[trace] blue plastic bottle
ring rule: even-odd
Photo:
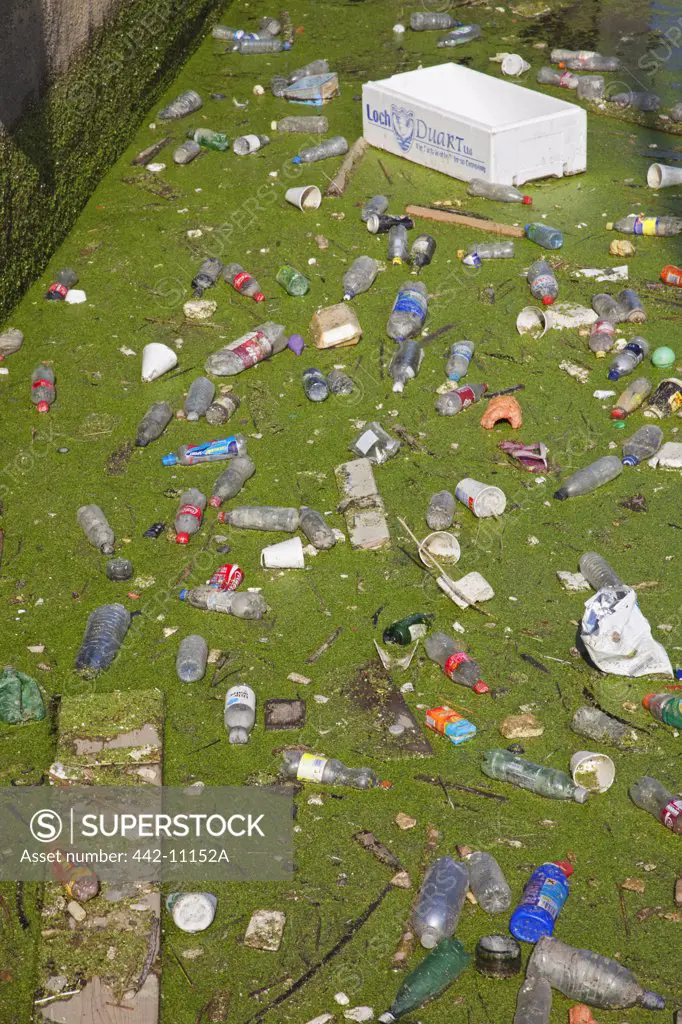
[[[569,895],[567,880],[573,872],[573,866],[567,862],[549,862],[543,864],[534,871],[526,885],[520,903],[512,914],[509,926],[511,933],[516,939],[535,944],[544,936],[551,936],[556,919]]]
[[[541,223],[531,223],[524,226],[526,237],[542,247],[549,249],[559,249],[563,244],[563,233],[557,229]]]

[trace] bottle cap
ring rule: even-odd
[[[625,412],[622,408],[616,407],[611,411],[611,419],[622,420],[625,418]]]
[[[532,197],[527,195],[524,195],[522,199],[522,203],[525,205],[531,205],[533,201]]]
[[[401,257],[396,256],[392,258],[392,265],[402,265],[403,261]]]
[[[607,353],[599,351],[595,354],[597,359],[601,359],[605,358],[606,354]]]
[[[38,413],[45,413],[49,411],[49,406],[48,402],[43,400],[37,403],[36,409]]]
[[[347,292],[343,294],[343,301],[349,301],[353,296],[351,293]]]
[[[645,695],[642,701],[643,707],[648,710],[651,701],[657,694],[652,692]]]
[[[461,249],[457,249],[456,254],[457,258],[462,259],[466,254],[465,250]]]
[[[179,599],[183,601],[187,600],[188,595],[189,591],[187,588],[183,588],[180,592],[179,595]]]
[[[570,862],[566,861],[557,861],[552,863],[559,868],[567,878],[571,876],[574,872],[574,867]]]
[[[257,302],[261,302],[265,300],[265,294],[259,291],[252,296],[253,300]]]
[[[297,165],[301,163],[301,157],[297,155],[292,158],[292,163]]]
[[[176,543],[185,545],[189,543],[189,534],[185,532],[181,532],[176,535]]]
[[[481,694],[490,692],[490,687],[482,680],[478,680],[472,688],[474,693]]]
[[[230,730],[229,737],[229,744],[246,744],[248,741],[248,733],[246,729],[242,727],[235,727]]]
[[[276,120],[272,120],[270,126],[273,131],[277,130],[277,126],[278,122]]]
[[[394,384],[392,389],[394,393],[402,393],[404,390],[404,382],[400,380],[395,380]]]
[[[580,786],[576,786],[573,796],[573,799],[580,804],[585,803],[588,799],[590,794],[588,790]]]
[[[633,455],[629,455],[622,458],[622,464],[628,466],[634,466],[638,464],[639,460]]]
[[[524,227],[524,231],[527,235],[528,230],[531,225],[529,224],[525,224]]]
[[[558,66],[561,70],[562,69],[566,68],[566,65],[564,61],[560,61],[558,64]]]
[[[225,521],[225,511],[221,511],[220,513],[219,511],[217,518],[220,523],[224,523]]]
[[[424,930],[420,938],[421,945],[427,949],[433,949],[439,943],[439,936],[437,931],[433,928],[426,927]]]
[[[566,492],[564,488],[560,488],[554,493],[553,497],[557,500],[566,500],[569,496],[567,492]]]
[[[209,499],[208,506],[218,508],[222,503],[222,499],[218,495],[214,495]]]
[[[545,305],[550,305],[554,303],[554,299],[555,298],[550,295],[545,295],[542,299],[542,304]]]
[[[283,47],[284,50],[288,50],[291,49],[291,45],[293,45],[289,42],[284,42]]]
[[[608,375],[608,379],[613,381],[617,381],[620,377],[620,375],[617,369],[614,368],[609,370]]]
[[[611,231],[613,230],[614,226],[613,222],[607,222],[605,226],[605,230]]]
[[[176,454],[172,453],[162,457],[162,464],[165,466],[172,466],[176,465],[178,460]]]

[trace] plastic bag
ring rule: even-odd
[[[585,608],[580,631],[581,638],[594,665],[602,672],[630,677],[658,674],[672,675],[672,666],[664,648],[653,638],[650,625],[640,610],[635,591],[625,587],[607,588],[600,590],[585,602]]]
[[[35,680],[8,665],[0,677],[0,720],[10,725],[42,720],[46,713],[44,704],[40,690]]]

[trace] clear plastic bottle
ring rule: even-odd
[[[215,151],[224,152],[229,149],[229,138],[227,134],[215,131],[211,129],[203,127],[191,130],[187,133],[189,138],[203,147]]]
[[[461,378],[467,374],[469,367],[475,348],[475,342],[468,340],[463,340],[452,344],[449,351],[445,369],[448,379],[458,382]]]
[[[554,499],[561,500],[587,494],[610,482],[622,473],[622,464],[618,456],[605,456],[585,467],[580,469],[570,476],[554,494]]]
[[[371,213],[368,217],[366,222],[367,230],[373,234],[380,234],[389,232],[393,226],[401,225],[407,230],[411,230],[414,226],[414,222],[408,216]]]
[[[317,162],[328,158],[341,156],[348,152],[348,141],[343,137],[337,136],[326,140],[316,145],[304,149],[296,156],[292,157],[292,163],[296,164]]]
[[[646,321],[647,316],[640,298],[636,291],[631,288],[625,288],[618,293],[617,299],[623,310],[625,320],[634,323],[642,323]]]
[[[670,118],[673,122],[678,123],[682,120],[682,103],[679,103],[670,108],[669,113]]]
[[[256,709],[256,694],[249,686],[241,684],[231,687],[226,694],[224,713],[224,725],[229,734],[229,743],[233,745],[242,745],[248,742],[249,736],[255,725]]]
[[[226,438],[194,445],[186,444],[180,447],[176,453],[171,453],[161,458],[163,466],[187,465],[198,465],[210,462],[224,461],[246,453],[246,439],[241,433]]]
[[[443,31],[455,27],[461,23],[455,21],[450,14],[443,12],[427,12],[417,11],[410,14],[410,28],[414,31],[437,30]]]
[[[179,165],[186,165],[196,158],[201,153],[201,146],[193,140],[188,139],[173,151],[173,162]]]
[[[396,223],[389,227],[387,243],[387,257],[393,265],[401,265],[409,260],[409,254],[407,236],[407,228],[405,224],[401,223]],[[375,222],[370,218],[368,225]]]
[[[423,347],[415,340],[409,339],[402,342],[390,363],[388,373],[394,379],[393,392],[401,394],[407,382],[415,378],[419,371],[424,354]]]
[[[328,524],[325,517],[314,509],[304,506],[299,510],[300,518],[299,525],[301,530],[313,546],[318,550],[329,550],[336,545],[336,536],[333,530]]]
[[[264,16],[259,23],[259,31],[266,32],[271,36],[278,36],[282,30],[281,22],[275,18],[270,16]]]
[[[286,95],[287,87],[305,78],[319,76],[328,74],[330,70],[328,61],[323,59],[318,59],[285,75],[276,75],[271,78],[271,89],[274,96],[281,97]]]
[[[544,305],[549,305],[553,304],[559,293],[558,283],[551,266],[544,258],[533,262],[529,267],[527,273],[527,278],[532,296]]]
[[[612,745],[624,749],[632,748],[636,742],[636,735],[635,731],[596,708],[588,706],[582,706],[576,712],[571,722],[571,730],[577,734],[607,745]]]
[[[453,416],[477,401],[487,392],[489,386],[485,383],[466,385],[438,396],[435,403],[435,408],[440,415]]]
[[[580,557],[579,568],[581,573],[594,590],[599,590],[605,587],[619,587],[625,585],[620,578],[606,560],[596,552],[587,552]]]
[[[426,514],[426,522],[430,529],[438,531],[449,529],[455,519],[456,502],[452,493],[447,490],[442,490],[433,494],[430,500]]]
[[[205,377],[199,377],[194,380],[191,385],[186,397],[183,408],[188,421],[193,422],[198,421],[200,417],[205,415],[215,396],[215,386],[212,381]]]
[[[103,605],[94,610],[89,616],[82,644],[76,658],[75,670],[93,673],[106,670],[113,661],[122,644],[130,625],[131,617],[127,609],[119,603]]]
[[[226,469],[216,479],[209,505],[217,508],[225,501],[235,497],[242,489],[244,485],[255,473],[255,464],[247,454],[243,454],[232,460]]]
[[[232,145],[233,152],[239,156],[251,155],[270,143],[270,139],[267,135],[246,134],[235,139]]]
[[[464,265],[469,266],[480,266],[483,260],[492,259],[500,259],[513,258],[515,254],[514,242],[510,240],[486,243],[474,243],[468,247],[465,255],[463,250],[458,250],[457,255],[461,257]]]
[[[546,862],[534,870],[524,888],[522,898],[510,918],[509,927],[513,936],[520,941],[535,943],[545,935],[552,934],[556,920],[570,892],[567,880],[572,874],[574,869],[570,862]]]
[[[492,855],[483,851],[475,851],[466,857],[469,877],[469,885],[474,896],[484,911],[491,915],[505,912],[511,907],[512,895],[511,889],[498,863]]]
[[[218,376],[232,376],[286,349],[288,336],[284,325],[266,322],[208,357],[204,366],[208,373]]]
[[[276,280],[286,291],[290,296],[297,297],[305,295],[308,291],[310,287],[310,281],[300,272],[293,267],[288,265],[283,265],[279,270],[276,276]]]
[[[546,84],[569,89],[577,89],[580,80],[578,76],[569,71],[558,72],[551,68],[547,67],[542,67],[537,71],[536,81],[540,84]]]
[[[78,274],[71,268],[64,268],[57,273],[46,294],[45,298],[50,301],[61,301],[65,300],[69,290],[75,286],[78,282]]]
[[[173,411],[169,402],[161,401],[152,404],[145,414],[137,429],[136,442],[137,447],[144,447],[162,435],[173,416]]]
[[[206,496],[196,488],[190,488],[182,494],[175,518],[176,543],[185,545],[189,543],[190,537],[200,529],[204,511],[206,507]]]
[[[371,257],[364,255],[356,258],[343,276],[343,300],[347,301],[368,290],[375,280],[382,265],[378,261]]]
[[[206,421],[211,425],[222,425],[233,416],[240,406],[240,400],[238,396],[231,392],[223,394],[219,394],[213,401],[206,412]]]
[[[549,1024],[552,1005],[552,992],[549,983],[543,978],[529,976],[523,983],[518,992],[514,1024]]]
[[[644,708],[648,710],[652,716],[661,722],[677,729],[682,728],[682,696],[669,693],[650,693],[645,695],[642,701]]]
[[[298,528],[300,519],[298,509],[290,507],[252,506],[241,506],[219,513],[218,517],[219,521],[240,529],[249,529],[273,532],[278,531],[293,533]]]
[[[329,372],[327,380],[331,393],[338,396],[343,396],[350,395],[354,390],[353,380],[341,369],[336,368]]]
[[[325,400],[329,397],[330,391],[327,380],[323,373],[318,369],[313,367],[305,370],[302,375],[303,387],[306,397],[313,402],[321,402]]]
[[[219,259],[211,257],[204,260],[197,273],[192,281],[193,294],[197,297],[201,297],[208,288],[215,286],[223,269],[223,265]]]
[[[372,197],[364,204],[360,215],[362,222],[367,223],[370,216],[375,215],[379,216],[385,213],[389,205],[389,199],[384,195],[377,195]]]
[[[204,610],[228,614],[244,619],[261,619],[267,610],[267,605],[261,594],[250,592],[241,592],[218,590],[209,585],[201,585],[193,588],[181,590],[179,596],[182,601],[186,600],[194,607]]]
[[[388,1011],[382,1013],[378,1020],[379,1024],[393,1024],[438,996],[456,979],[469,964],[471,959],[458,940],[447,938],[441,941],[407,976],[398,991]]]
[[[411,919],[411,929],[418,937],[422,946],[427,949],[433,949],[442,939],[451,937],[456,929],[469,885],[469,875],[465,865],[446,856],[437,859],[427,871],[418,896],[413,907]]]
[[[191,634],[181,639],[176,658],[176,671],[178,679],[184,683],[194,683],[200,681],[205,674],[208,656],[208,646],[206,640],[200,634]]]
[[[682,799],[676,796],[654,778],[644,776],[631,785],[629,791],[630,798],[637,807],[648,812],[658,819],[669,829],[677,835],[682,835]]]
[[[613,359],[609,367],[608,376],[609,380],[615,381],[632,372],[649,353],[649,343],[642,337],[636,335]]]
[[[567,58],[558,62],[560,67],[575,71],[587,71],[608,72],[620,70],[621,65],[618,57],[610,57],[601,55],[597,53],[587,53],[583,56],[579,55]]]
[[[660,236],[672,236],[682,233],[682,218],[670,216],[658,217],[631,214],[614,222],[608,222],[605,230],[615,230],[621,233],[637,235]]]
[[[609,102],[623,109],[627,108],[645,112],[657,111],[661,104],[661,100],[659,96],[650,92],[627,91],[608,96]]]
[[[652,390],[652,384],[645,378],[636,378],[625,390],[617,400],[615,405],[611,411],[611,418],[619,420],[625,419],[627,416],[641,406]]]
[[[561,231],[548,225],[541,223],[530,223],[525,225],[524,231],[528,239],[547,249],[554,250],[562,247],[563,243],[563,235]]]
[[[527,976],[542,978],[573,1002],[578,1002],[605,1009],[623,1009],[637,1005],[648,1010],[660,1010],[665,1008],[665,1000],[656,993],[645,990],[636,980],[631,971],[616,961],[588,950],[579,949],[549,937],[543,937],[536,946],[528,963]]]
[[[440,632],[436,632],[427,637],[424,643],[425,652],[428,658],[440,665],[448,678],[454,682],[471,689],[478,694],[483,694],[489,692],[489,686],[481,679],[479,666],[465,651],[461,641],[457,641]]]
[[[659,426],[650,424],[639,428],[632,437],[623,442],[623,465],[634,466],[656,454],[663,442],[663,431]]]
[[[271,123],[271,129],[279,132],[288,133],[302,133],[310,135],[321,134],[325,134],[328,130],[329,126],[327,117],[319,115],[314,115],[310,116],[287,116]]]
[[[275,53],[291,49],[291,44],[278,38],[264,38],[256,39],[250,39],[244,38],[236,42],[232,50],[241,54],[260,54]]]
[[[31,383],[31,400],[36,407],[36,411],[40,413],[44,413],[49,411],[50,406],[54,403],[56,395],[54,370],[49,365],[41,364],[32,372]]]
[[[343,786],[363,790],[375,787],[379,783],[375,774],[370,768],[350,768],[338,760],[297,750],[284,750],[283,755],[282,773],[285,778],[289,778],[325,784]]]
[[[410,252],[410,263],[418,272],[431,263],[436,249],[436,242],[434,238],[427,234],[421,234],[415,238],[412,244]]]
[[[572,799],[579,803],[585,803],[590,793],[582,787],[576,786],[567,772],[536,764],[500,748],[485,752],[481,769],[488,777],[509,783],[545,797],[565,800]]]
[[[397,454],[401,446],[400,441],[394,438],[376,421],[369,421],[361,430],[350,446],[350,450],[354,452],[358,457],[365,458],[376,464],[381,464]]]
[[[97,548],[102,554],[112,555],[114,551],[115,534],[100,507],[94,504],[89,504],[78,508],[77,513],[77,520],[87,539],[92,546]]]
[[[604,358],[607,353],[612,349],[615,342],[615,325],[608,320],[604,319],[599,319],[592,325],[588,345],[590,349],[598,358]]]
[[[479,25],[472,24],[470,25],[462,25],[453,29],[446,36],[439,40],[436,44],[438,48],[450,48],[469,43],[481,37],[481,29]]]
[[[428,307],[428,291],[423,282],[407,281],[401,285],[387,324],[387,335],[395,341],[401,342],[416,335],[422,328],[426,318]]]
[[[234,41],[242,38],[248,34],[244,30],[231,28],[226,26],[218,25],[213,27],[211,34],[213,38],[222,41]]]
[[[532,205],[532,197],[524,194],[513,186],[487,182],[482,179],[472,178],[467,185],[467,194],[476,197],[482,197],[494,201],[512,203],[521,203],[525,205]]]
[[[258,282],[237,263],[230,263],[223,268],[223,279],[234,288],[237,292],[250,298],[257,302],[261,302],[265,300],[265,296]]]
[[[20,349],[23,343],[24,337],[23,333],[18,328],[9,328],[0,334],[0,361],[4,360],[5,357],[14,353]]]
[[[170,120],[182,118],[198,110],[202,107],[202,100],[199,94],[193,90],[187,90],[179,95],[176,99],[158,113],[159,120]]]

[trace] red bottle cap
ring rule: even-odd
[[[189,544],[189,534],[185,532],[181,532],[176,535],[176,543],[181,544]]]
[[[525,195],[524,194],[522,201],[523,204],[527,205],[531,205],[533,201],[531,196]]]
[[[223,511],[219,512],[217,518],[220,523],[224,523],[225,519],[225,513],[226,512]]]
[[[265,296],[262,292],[258,292],[253,295],[253,297],[254,301],[259,302],[261,302],[265,300]]]
[[[625,418],[625,411],[617,407],[611,410],[611,418],[618,420],[621,420]]]
[[[642,703],[643,707],[648,710],[649,709],[649,705],[651,701],[656,695],[655,693],[649,693],[644,696]]]
[[[222,499],[218,496],[212,496],[209,500],[208,504],[212,507],[219,508],[222,503]]]
[[[565,62],[562,61],[558,63],[558,67],[561,69],[567,68]]]
[[[36,409],[38,413],[45,413],[49,411],[49,403],[43,400],[36,404]]]
[[[490,687],[482,680],[478,680],[472,688],[474,693],[481,694],[487,693],[490,691]]]
[[[562,871],[567,878],[571,876],[574,872],[574,867],[570,862],[564,861],[551,862]]]
[[[545,295],[542,299],[543,306],[544,305],[550,305],[554,303],[554,299],[553,297],[549,295]]]

